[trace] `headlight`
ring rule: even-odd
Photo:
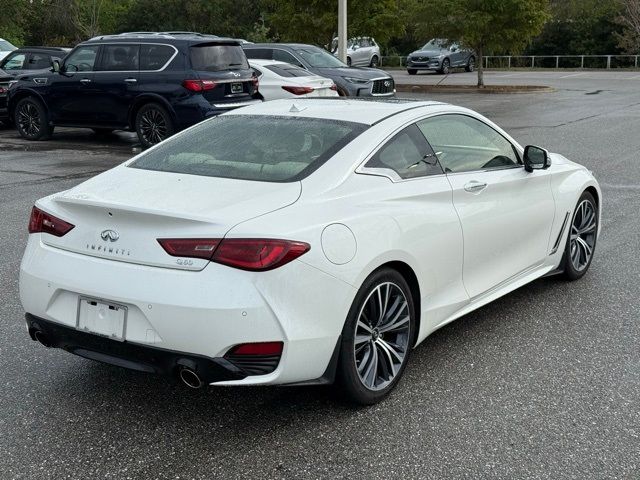
[[[365,84],[369,83],[369,80],[367,79],[358,78],[348,77],[343,77],[345,80],[351,83],[358,84]]]

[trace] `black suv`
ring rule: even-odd
[[[0,61],[0,70],[9,75],[15,76],[37,70],[45,70],[51,68],[53,60],[61,61],[71,49],[58,47],[24,47],[13,51]]]
[[[149,33],[145,32],[96,37],[77,46],[69,53],[61,64],[55,61],[51,71],[20,76],[9,88],[7,100],[9,114],[23,138],[37,140],[49,137],[55,126],[89,127],[98,133],[106,133],[116,130],[135,130],[143,146],[148,147],[161,141],[178,131],[217,114],[263,100],[258,91],[258,80],[250,68],[239,41],[188,32]]]
[[[316,74],[333,80],[336,85],[341,96],[362,96],[387,97],[395,95],[395,86],[393,78],[385,71],[374,68],[360,68],[348,66],[325,50],[315,46],[302,44],[263,43],[261,44],[242,44],[247,56],[251,59],[263,59],[280,61],[292,64]]]

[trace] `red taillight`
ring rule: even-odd
[[[184,80],[182,83],[183,87],[191,91],[195,92],[199,92],[214,89],[217,85],[214,81],[210,80]]]
[[[47,213],[34,206],[32,209],[28,229],[29,233],[47,233],[58,237],[62,237],[75,227],[74,225]]]
[[[7,88],[6,90],[5,88],[0,86],[0,94],[3,94],[7,92]]]
[[[284,240],[270,239],[224,239],[214,253],[212,261],[232,267],[252,271],[264,271],[277,268],[299,257],[308,251],[310,247],[308,243]]]
[[[283,342],[275,342],[246,343],[237,345],[230,350],[225,356],[234,355],[281,355],[283,348]]]
[[[289,86],[282,86],[282,89],[291,93],[295,95],[302,95],[310,93],[314,91],[314,88],[312,87]]]
[[[210,260],[216,247],[220,241],[219,239],[157,239],[160,244],[169,255],[180,257],[201,258]]]
[[[273,239],[158,239],[159,243],[170,256],[201,258],[235,268],[252,271],[265,271],[280,267],[309,251],[310,247],[308,243],[285,240]]]
[[[255,91],[258,91],[259,87],[259,81],[258,77],[254,75],[252,78],[252,81]]]
[[[337,86],[336,84],[332,84],[330,88],[330,90],[337,91]]]

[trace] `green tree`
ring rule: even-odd
[[[419,9],[422,20],[422,31],[428,32],[430,37],[439,37],[459,40],[466,46],[475,50],[479,87],[484,87],[483,70],[483,56],[486,52],[497,51],[516,53],[522,50],[532,38],[541,31],[545,22],[549,18],[548,7],[548,0],[429,0]]]
[[[625,51],[630,54],[636,54],[640,53],[640,0],[622,0],[622,13],[617,19],[617,23],[622,26],[623,30],[619,33],[616,32],[616,37],[618,41],[618,45]]]

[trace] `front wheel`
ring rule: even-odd
[[[149,103],[140,108],[136,115],[135,128],[142,146],[146,148],[150,147],[158,143],[171,136],[174,132],[173,123],[169,114],[165,108],[158,104],[154,103]]]
[[[416,75],[417,71],[417,69],[407,69],[408,74],[411,75]]]
[[[567,279],[572,280],[576,280],[585,275],[589,268],[594,254],[596,245],[598,228],[598,211],[597,204],[592,194],[585,190],[578,201],[571,223],[564,254],[564,274]]]
[[[450,60],[447,58],[445,58],[442,62],[441,68],[440,69],[440,73],[446,75],[450,73]]]
[[[404,277],[391,268],[383,268],[370,275],[358,292],[350,310],[343,330],[338,369],[338,381],[349,400],[364,405],[369,405],[379,402],[393,389],[404,372],[414,340],[416,321],[414,305],[410,289]]]
[[[42,104],[38,99],[32,97],[28,97],[19,101],[15,108],[14,121],[19,134],[24,138],[30,140],[43,140],[49,138],[53,129],[48,123],[48,116],[46,110]]]

